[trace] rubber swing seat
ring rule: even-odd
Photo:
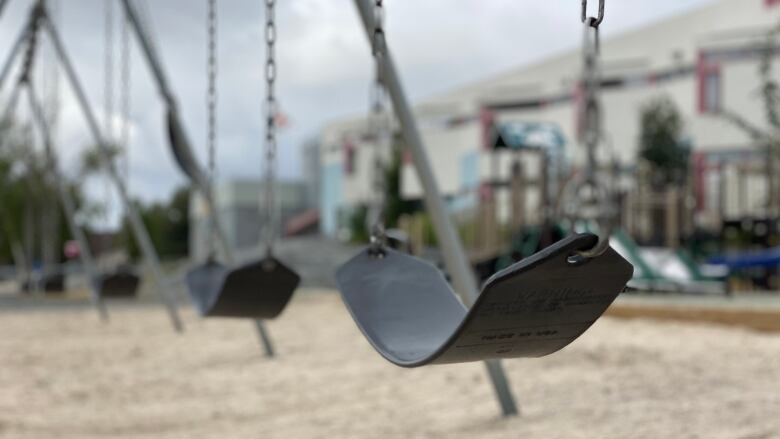
[[[41,288],[44,293],[51,294],[59,294],[64,293],[65,289],[65,275],[62,273],[55,273],[51,274],[48,274],[43,277],[40,282]]]
[[[624,289],[633,272],[632,265],[610,248],[602,255],[589,260],[572,260],[576,251],[590,249],[599,240],[595,235],[584,234],[571,236],[493,275],[484,285],[473,307],[469,310],[460,302],[441,272],[435,266],[412,256],[388,249],[383,257],[375,257],[366,249],[342,266],[335,275],[343,300],[361,331],[380,354],[394,364],[405,367],[416,367],[429,364],[458,363],[498,358],[539,357],[551,354],[570,344],[593,324]]]
[[[230,269],[215,261],[211,261],[201,264],[187,273],[186,278],[189,293],[200,315],[206,317],[227,317],[261,319],[275,318],[283,311],[300,281],[300,276],[272,256],[247,264],[235,269]]]
[[[102,274],[98,280],[98,291],[101,298],[132,298],[137,296],[138,288],[140,283],[140,279],[138,275],[130,269],[126,268],[121,268],[114,272]]]

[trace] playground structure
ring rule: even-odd
[[[425,202],[441,247],[444,261],[453,286],[432,265],[387,247],[380,203],[372,231],[372,244],[339,269],[336,275],[345,303],[367,338],[384,357],[398,365],[411,367],[440,362],[484,361],[504,415],[519,413],[498,358],[547,356],[572,342],[594,323],[623,289],[632,272],[631,265],[608,246],[612,227],[610,191],[601,191],[596,151],[602,142],[599,121],[597,72],[599,27],[604,17],[604,0],[599,1],[598,15],[589,18],[586,1],[582,3],[582,25],[586,31],[584,84],[588,97],[588,128],[585,143],[589,157],[587,172],[580,184],[594,188],[589,196],[574,196],[597,215],[579,218],[597,223],[597,233],[575,234],[502,270],[498,270],[478,295],[476,278],[441,195],[385,37],[382,1],[354,0],[373,50],[377,69],[376,89],[378,113],[383,99],[389,99],[424,190]],[[298,282],[298,276],[273,257],[275,133],[276,104],[273,85],[276,78],[274,0],[266,0],[266,127],[265,158],[267,233],[264,258],[237,269],[226,268],[216,262],[216,241],[207,263],[195,267],[187,277],[188,288],[202,314],[253,318],[274,317],[283,309]],[[23,32],[30,48],[39,30],[49,37],[101,155],[102,164],[118,191],[134,235],[176,330],[183,329],[176,307],[153,245],[108,150],[108,140],[100,128],[75,69],[43,1],[35,2],[28,25]],[[147,29],[133,9],[132,0],[123,0],[124,10],[142,46],[166,103],[170,146],[179,165],[214,212],[211,187],[215,164],[211,159],[208,174],[202,171],[193,156],[172,94],[153,46],[149,43]],[[220,245],[227,265],[234,262],[216,216],[212,217],[212,236]],[[215,107],[212,102],[209,149],[212,158],[216,146]],[[211,0],[210,47],[214,50],[215,2]],[[269,356],[273,353],[263,326],[258,320],[256,324]],[[211,74],[210,100],[214,98],[215,75]],[[259,309],[249,313],[246,308],[259,304]],[[30,81],[19,81],[31,90]],[[549,183],[541,182],[537,185],[547,189]],[[93,297],[100,306],[98,290]],[[214,51],[210,68],[215,69]]]

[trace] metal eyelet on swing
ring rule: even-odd
[[[376,259],[383,259],[387,255],[386,248],[384,244],[380,239],[372,237],[367,251],[370,256]]]
[[[600,237],[599,238],[598,242],[590,249],[578,251],[568,258],[568,262],[573,265],[581,265],[590,260],[602,256],[610,247],[608,238]]]

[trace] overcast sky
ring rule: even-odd
[[[386,0],[387,34],[411,99],[416,100],[574,48],[580,44],[579,0],[553,1],[485,0]],[[280,135],[280,174],[286,179],[300,176],[300,146],[307,138],[314,137],[326,121],[360,113],[366,109],[371,67],[369,48],[351,0],[278,0],[278,94],[283,109],[291,123]],[[218,175],[220,179],[259,177],[262,167],[263,32],[263,1],[227,0],[219,1],[219,122]],[[205,157],[206,21],[205,0],[160,0],[146,1],[167,74],[179,100],[186,126],[202,163]],[[134,195],[145,200],[163,199],[185,182],[175,166],[165,143],[163,111],[146,64],[133,40],[132,57],[132,131],[130,184]],[[57,8],[62,34],[97,112],[103,117],[104,0],[48,0]],[[609,0],[602,32],[607,37],[713,2],[708,0]],[[62,84],[62,105],[58,141],[66,168],[72,170],[79,152],[91,141],[68,89]],[[11,0],[0,20],[0,58],[4,59],[23,22],[33,0]],[[96,197],[105,197],[101,180],[88,181],[89,192]],[[0,96],[0,102],[8,95],[7,86]]]

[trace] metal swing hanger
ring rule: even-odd
[[[236,269],[231,269],[219,263],[212,258],[188,272],[186,278],[189,292],[200,314],[207,317],[229,317],[263,319],[275,318],[284,310],[300,281],[300,276],[273,256],[275,208],[274,195],[274,168],[276,153],[275,120],[276,100],[274,89],[276,70],[274,53],[276,34],[273,0],[266,0],[266,45],[267,59],[266,63],[267,107],[265,146],[266,169],[265,190],[266,225],[264,239],[266,250],[265,256],[258,260],[252,261]],[[209,0],[209,82],[208,101],[209,123],[208,137],[210,164],[210,176],[214,176],[216,139],[216,37],[216,0]],[[213,219],[209,227],[214,227]],[[212,217],[217,213],[212,211]]]
[[[383,257],[385,247],[388,243],[385,224],[387,183],[385,173],[385,168],[382,156],[387,148],[391,147],[391,129],[386,110],[387,93],[382,72],[382,64],[385,50],[384,15],[383,0],[374,0],[374,25],[372,39],[372,53],[375,63],[375,77],[371,85],[369,106],[370,104],[369,126],[374,142],[374,154],[373,187],[377,200],[369,209],[370,251],[375,257]]]
[[[414,257],[384,247],[380,258],[368,247],[337,270],[336,279],[344,301],[357,324],[371,344],[386,359],[399,366],[414,367],[437,363],[452,363],[514,357],[538,357],[553,353],[569,344],[591,326],[624,288],[632,274],[633,267],[611,248],[588,260],[573,261],[571,255],[594,247],[598,240],[593,234],[571,236],[526,259],[495,274],[487,281],[469,310],[459,300],[442,274],[435,266]],[[384,52],[382,67],[394,106],[426,191],[426,203],[431,214],[443,227],[445,242],[455,243],[454,248],[460,250],[459,242],[449,223],[414,123],[388,52]],[[361,0],[356,1],[370,37],[368,6]],[[457,268],[472,270],[465,262]],[[455,272],[453,279],[467,274]]]
[[[599,63],[601,46],[600,37],[600,26],[605,16],[605,0],[599,0],[597,16],[588,16],[588,0],[581,0],[581,21],[584,27],[582,55],[583,61],[583,72],[582,81],[584,110],[583,114],[584,130],[582,138],[587,154],[584,180],[576,182],[575,198],[580,201],[577,216],[581,216],[583,209],[600,211],[595,220],[599,227],[599,240],[593,248],[578,252],[576,257],[588,259],[601,255],[609,248],[609,240],[615,225],[615,211],[612,193],[598,178],[598,163],[597,152],[603,141],[602,111],[600,99],[601,80]]]

